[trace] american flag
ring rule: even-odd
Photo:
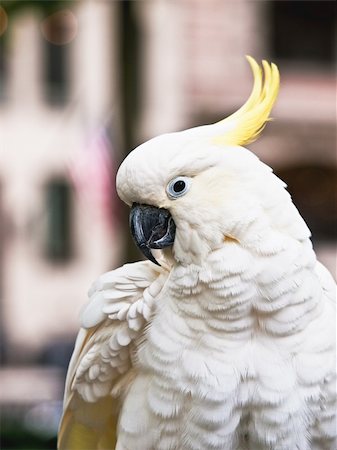
[[[78,153],[75,160],[71,162],[70,171],[70,176],[80,200],[86,207],[95,212],[95,217],[99,216],[111,227],[117,213],[116,202],[115,178],[116,168],[116,164],[114,160],[114,154],[111,143],[105,128],[103,127],[92,134],[83,150]]]

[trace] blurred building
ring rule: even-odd
[[[334,61],[335,22],[334,2],[307,1],[297,2],[234,0],[158,0],[130,1],[83,0],[60,3],[56,11],[46,14],[39,8],[25,7],[10,15],[4,1],[0,16],[0,294],[2,346],[7,363],[30,363],[42,360],[50,365],[66,360],[62,342],[71,342],[78,327],[78,314],[90,283],[101,273],[118,265],[124,242],[117,218],[119,207],[115,201],[108,173],[113,174],[122,155],[144,140],[163,132],[173,131],[219,120],[237,109],[248,97],[252,84],[252,77],[244,54],[277,62],[281,73],[281,92],[273,114],[275,121],[268,125],[262,137],[250,147],[286,181],[297,205],[313,232],[314,243],[320,259],[334,272],[336,267],[336,104]]]
[[[114,201],[113,190],[109,191],[109,170],[112,178],[116,167],[112,148],[113,116],[112,103],[114,84],[114,40],[109,3],[84,1],[73,10],[65,9],[45,17],[40,10],[27,8],[9,17],[7,29],[3,35],[1,100],[0,107],[1,136],[0,173],[2,223],[1,227],[2,253],[1,276],[1,308],[6,360],[11,361],[26,361],[53,342],[74,334],[78,327],[78,316],[80,308],[86,300],[86,293],[91,282],[101,273],[116,265],[121,249],[115,217],[110,217],[109,202]]]

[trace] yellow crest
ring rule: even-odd
[[[246,103],[237,111],[230,116],[222,120],[214,125],[224,125],[226,130],[224,133],[213,138],[213,143],[219,145],[245,145],[255,140],[263,129],[266,123],[269,119],[269,115],[279,92],[279,86],[280,80],[278,68],[274,63],[270,64],[266,61],[262,61],[263,70],[252,57],[247,56],[247,58],[252,70],[254,78],[254,83],[252,91]]]

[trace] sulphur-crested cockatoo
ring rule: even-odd
[[[335,284],[328,272],[316,259],[310,239],[310,232],[280,180],[253,154],[242,146],[257,137],[267,121],[279,87],[279,74],[276,66],[263,61],[262,68],[252,59],[248,57],[254,76],[254,86],[248,101],[233,115],[218,123],[156,137],[132,151],[121,165],[117,175],[117,188],[120,198],[131,207],[130,224],[134,239],[148,260],[124,266],[101,276],[90,290],[90,301],[82,313],[82,323],[67,377],[63,416],[59,436],[59,449],[176,450],[283,450],[336,449]]]

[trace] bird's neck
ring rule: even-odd
[[[284,337],[301,332],[320,312],[320,284],[314,272],[316,260],[310,241],[299,241],[291,240],[282,249],[261,251],[243,246],[234,241],[229,241],[221,248],[210,253],[202,265],[178,265],[173,270],[169,285],[174,304],[180,314],[188,319],[190,326],[200,333],[208,331],[238,340],[245,339],[257,333],[279,337]]]

